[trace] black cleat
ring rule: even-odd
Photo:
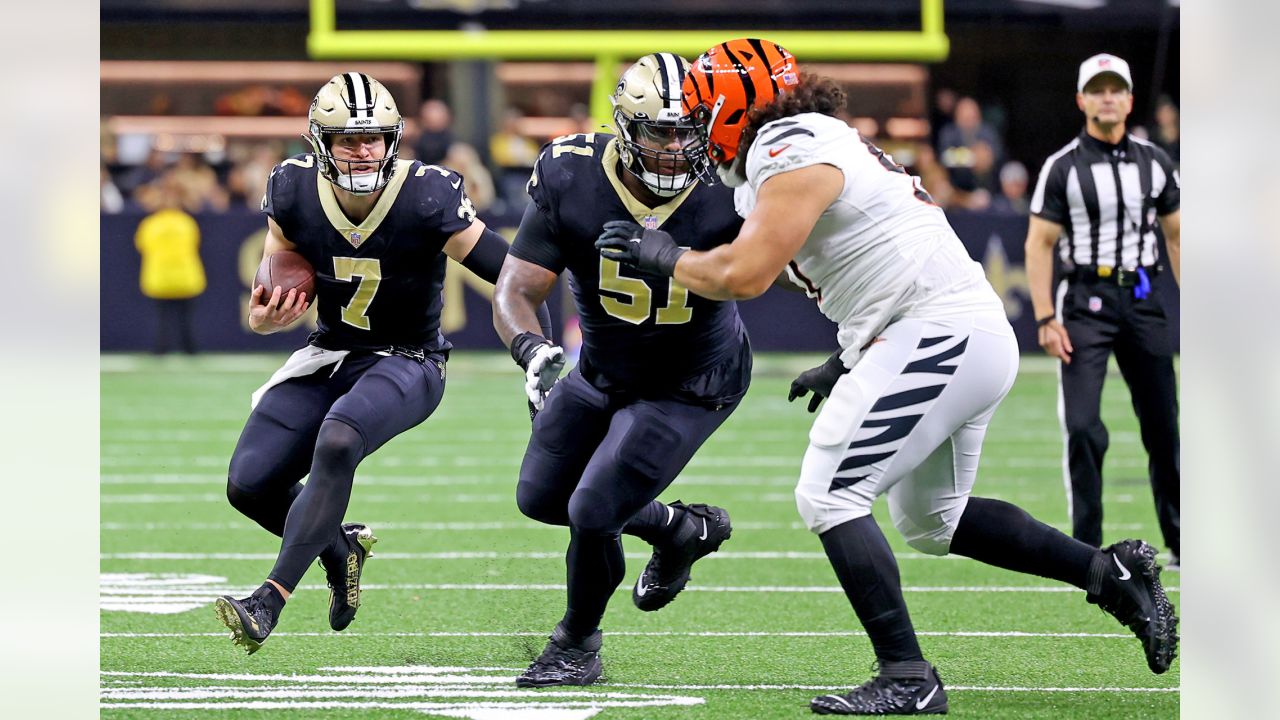
[[[273,605],[266,596],[274,591],[265,585],[245,599],[235,599],[229,596],[223,596],[215,600],[215,613],[219,620],[232,631],[231,639],[237,645],[243,647],[250,656],[260,648],[278,622],[278,611],[273,609]]]
[[[1158,675],[1167,671],[1175,656],[1179,638],[1176,632],[1178,619],[1159,581],[1160,567],[1155,561],[1156,550],[1145,542],[1131,539],[1103,548],[1093,562],[1089,577],[1088,602],[1099,606],[1135,633],[1142,643],[1149,668]]]
[[[669,544],[655,545],[652,557],[633,588],[633,604],[642,611],[656,611],[668,605],[689,581],[693,563],[718,549],[731,536],[731,525],[728,513],[722,508],[701,504],[686,505],[676,500],[668,506],[674,510],[683,510],[682,524]]]
[[[327,581],[330,591],[329,624],[334,631],[342,631],[351,624],[360,605],[361,594],[360,581],[364,562],[373,555],[371,548],[377,541],[370,528],[365,525],[356,523],[349,523],[342,526],[347,538],[349,551],[345,556],[343,567],[333,568],[326,567],[322,560],[320,564],[325,569]]]
[[[545,649],[526,671],[516,678],[516,686],[523,688],[536,688],[563,685],[589,686],[601,677],[602,666],[599,651],[602,644],[602,634],[599,630],[581,642],[574,642],[561,626],[557,625]]]
[[[946,714],[948,710],[947,696],[936,670],[926,661],[880,662],[877,676],[846,694],[820,696],[811,700],[810,709],[816,714],[857,715],[885,715]]]

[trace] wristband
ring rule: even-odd
[[[1057,320],[1056,315],[1051,314],[1051,315],[1045,317],[1037,320],[1037,328],[1043,327],[1052,321]]]

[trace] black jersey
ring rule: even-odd
[[[317,277],[318,327],[309,342],[328,349],[384,349],[390,347],[439,351],[451,348],[439,331],[447,259],[442,250],[449,237],[473,223],[475,212],[462,187],[462,177],[442,167],[401,160],[369,216],[360,224],[351,223],[339,205],[332,185],[318,173],[314,156],[306,153],[286,160],[271,171],[261,209],[279,225],[284,235],[313,266]]]
[[[544,146],[527,188],[534,204],[514,243],[510,254],[558,273],[568,268],[583,339],[580,366],[585,377],[600,389],[647,393],[665,393],[711,404],[736,400],[746,393],[751,368],[750,349],[735,303],[709,300],[695,295],[670,278],[642,274],[600,255],[594,244],[608,220],[629,220],[670,233],[680,245],[703,251],[734,240],[743,221],[735,212],[731,190],[721,185],[709,186],[698,183],[659,207],[647,208],[622,185],[616,142],[611,134],[590,133],[561,137]]]

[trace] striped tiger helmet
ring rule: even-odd
[[[696,177],[690,170],[683,148],[695,140],[696,136],[692,121],[682,109],[682,85],[690,64],[683,57],[670,53],[654,53],[641,58],[623,73],[610,99],[613,106],[620,158],[624,167],[643,182],[654,193],[663,197],[675,196],[694,183]]]
[[[391,94],[381,83],[364,73],[348,72],[333,77],[317,93],[310,108],[307,138],[319,162],[321,175],[338,187],[354,194],[370,194],[384,187],[394,174],[399,144],[403,134],[404,123]],[[386,151],[382,158],[360,161],[359,165],[376,165],[374,172],[352,173],[354,162],[335,158],[331,152],[334,136],[383,134]]]
[[[795,87],[799,82],[799,67],[794,57],[782,47],[767,40],[746,38],[733,40],[711,47],[694,62],[682,88],[684,112],[691,116],[699,134],[699,141],[685,149],[690,161],[701,178],[711,180],[709,170],[713,169],[722,177],[736,158],[739,143],[750,110],[768,105],[781,93]]]

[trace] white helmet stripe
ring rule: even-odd
[[[346,81],[353,112],[353,118],[362,115],[372,117],[372,103],[369,97],[369,84],[367,79],[362,73],[350,72],[346,74]]]
[[[663,100],[667,103],[668,109],[679,110],[681,101],[681,80],[680,73],[682,66],[681,59],[670,53],[657,53],[661,68],[664,74],[663,95]]]

